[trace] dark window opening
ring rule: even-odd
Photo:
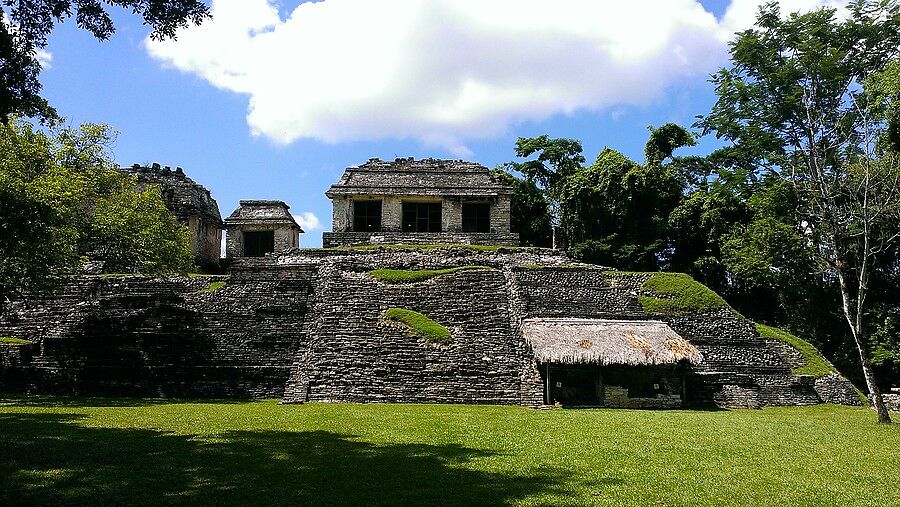
[[[367,201],[354,201],[353,220],[353,230],[360,232],[376,232],[381,231],[382,207],[382,201],[378,200],[371,200]]]
[[[490,203],[462,203],[462,230],[465,232],[472,232],[485,233],[490,232]]]
[[[402,228],[404,232],[440,232],[442,228],[441,217],[441,203],[416,203],[404,202],[402,208],[403,219]]]
[[[261,257],[268,253],[274,252],[274,231],[243,231],[244,257]]]

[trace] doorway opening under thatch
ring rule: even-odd
[[[685,364],[641,366],[576,364],[561,364],[547,363],[540,366],[544,389],[544,400],[546,404],[552,405],[556,404],[569,407],[653,408],[681,408],[686,397],[685,376],[689,370]]]

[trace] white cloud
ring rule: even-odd
[[[304,212],[298,215],[293,215],[297,222],[306,233],[322,229],[322,225],[318,217],[313,212]]]
[[[517,122],[541,120],[555,114],[642,104],[661,99],[672,84],[686,80],[702,80],[726,60],[726,42],[734,31],[751,25],[761,0],[734,0],[720,23],[695,0],[383,0],[330,0],[302,3],[285,19],[280,19],[276,5],[266,0],[213,0],[213,20],[179,32],[177,41],[145,42],[150,54],[175,68],[201,76],[216,87],[249,95],[247,121],[253,133],[285,144],[304,137],[330,142],[408,137],[467,156],[466,140],[496,136]],[[785,0],[785,11],[816,6],[826,0]]]

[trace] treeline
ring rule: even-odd
[[[815,343],[843,372],[870,391],[900,384],[900,122],[900,9],[896,1],[850,3],[850,18],[838,20],[833,9],[783,16],[774,2],[761,8],[755,28],[739,33],[731,44],[731,64],[712,77],[718,99],[712,110],[695,124],[696,134],[674,123],[650,129],[642,164],[608,147],[588,165],[579,141],[547,137],[519,138],[514,149],[519,160],[497,170],[514,186],[513,219],[525,245],[550,246],[554,238],[578,259],[626,270],[686,272],[721,294],[733,307],[752,320],[789,329]],[[679,156],[679,149],[695,145],[697,136],[715,134],[726,145],[706,156]]]

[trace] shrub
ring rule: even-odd
[[[396,284],[420,282],[431,278],[464,270],[493,269],[487,266],[477,266],[471,265],[435,270],[406,270],[380,269],[369,271],[369,274],[375,279],[385,283]]]
[[[383,320],[398,322],[404,324],[407,328],[407,334],[412,337],[419,338],[429,342],[438,343],[448,343],[451,339],[451,332],[445,327],[424,315],[418,312],[401,308],[390,308],[383,313]]]

